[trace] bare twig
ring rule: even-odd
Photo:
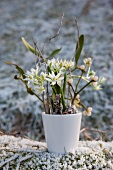
[[[87,139],[92,140],[90,141],[94,140],[88,133],[84,132],[83,133]]]
[[[17,163],[16,170],[19,170],[20,168],[20,163],[21,162]]]
[[[108,154],[109,158],[113,160],[113,155],[109,152],[111,151],[106,148],[105,149],[104,147],[103,152]]]
[[[87,107],[80,101],[81,106],[83,106],[87,111]]]
[[[15,154],[15,155],[9,158],[3,162],[0,163],[0,167],[1,167],[7,163],[18,158],[20,155],[21,154]]]
[[[22,161],[26,161],[26,160],[31,158],[33,156],[31,155],[26,155],[25,157],[21,157],[23,156],[19,157],[19,159],[16,169],[17,170],[21,169],[20,168],[20,164]]]
[[[78,51],[80,46],[79,39],[80,35],[79,30],[78,22],[75,16],[74,18],[76,25],[78,33],[78,48],[76,49],[75,47],[75,55],[74,56],[75,56],[77,52]],[[73,61],[74,59],[74,57],[72,59]]]
[[[91,83],[94,81],[92,80],[89,82],[84,86],[82,86],[84,87],[80,89],[76,94],[77,95],[78,94],[86,87]]]
[[[4,170],[9,170],[9,162],[5,165],[7,166],[2,167],[3,169]]]
[[[81,133],[85,131],[89,131],[101,133],[105,134],[107,132],[100,130],[89,128],[84,128],[79,132]]]
[[[75,16],[74,18],[76,23],[78,34],[78,49],[80,47],[79,38],[80,35],[79,30],[78,22]]]
[[[12,132],[14,133],[10,132],[4,135],[12,136],[17,137],[27,138],[25,139],[33,140],[27,136],[21,131],[15,131],[17,132]],[[26,131],[27,133],[29,132],[27,131]]]
[[[63,20],[64,15],[63,13],[60,21],[60,25],[56,34],[55,35],[50,37],[44,45],[42,49],[42,54],[44,50],[47,45],[50,41],[58,36],[60,32],[62,24],[62,20]]]
[[[76,85],[75,92],[75,94],[78,88],[78,86],[81,80],[84,73],[84,71],[82,71],[81,75]]]
[[[5,134],[1,131],[0,130],[0,135],[4,135]]]
[[[74,93],[74,89],[72,85],[72,84],[68,83],[72,89]]]
[[[44,101],[30,88],[30,90],[34,96],[35,95],[42,103]],[[17,78],[22,81],[25,85],[28,91],[28,87],[24,80],[20,77]]]
[[[86,87],[95,80],[92,80],[90,81],[77,92],[75,90],[74,95],[74,96],[72,100],[72,104],[73,104],[75,97]],[[80,77],[78,83],[80,81],[82,77]]]
[[[97,132],[101,134],[101,135],[105,135],[107,132],[100,130],[89,128],[84,128],[79,132],[82,133],[83,133],[86,138],[90,140],[100,140],[101,139],[102,141],[102,136],[100,136],[100,137],[95,139],[90,136],[86,131],[95,132]]]
[[[47,110],[48,114],[50,114],[50,110],[49,105],[50,107],[49,95],[48,82],[47,80],[47,92],[46,90],[47,98]]]
[[[36,60],[37,56],[36,51],[36,45],[35,47],[35,60],[34,58],[35,65],[35,69],[36,67]],[[35,44],[34,43],[34,45],[35,45]]]
[[[42,53],[40,49],[37,44],[37,42],[33,39],[35,38],[32,38],[33,42],[35,46],[35,47],[39,52],[40,57],[42,58]]]
[[[105,136],[106,132],[105,131],[99,130],[88,128],[84,128],[79,132],[82,133],[83,133],[87,139],[92,140],[99,140],[100,138],[93,139],[86,131],[97,132],[101,134],[104,134]]]
[[[68,91],[69,95],[71,98],[72,100],[72,95],[70,87],[70,84],[68,82]],[[72,87],[72,86],[71,85],[71,87]]]
[[[27,149],[27,148],[22,148],[22,149],[20,148],[19,150],[18,148],[12,148],[10,149],[10,148],[6,148],[6,147],[0,147],[0,150],[4,150],[8,152],[14,152],[14,153],[17,153],[18,152],[18,153],[25,152],[25,153],[40,153],[43,152],[47,150],[45,146],[45,149],[43,149],[43,151],[39,149],[38,151],[37,149]],[[8,162],[14,159],[11,159],[11,158],[13,158],[13,157],[10,158],[5,161],[5,164],[8,163],[6,161],[9,160]],[[17,156],[17,154],[15,156],[14,158],[16,159],[20,154],[18,154],[18,156]],[[0,163],[0,167],[1,167],[1,163]],[[9,159],[11,159],[11,160],[9,160]],[[2,165],[3,166],[4,164]]]
[[[39,55],[38,55],[38,63],[41,68],[40,60],[42,58],[44,60],[41,50],[40,49],[38,46],[37,42],[34,40],[34,38],[31,39],[32,39],[35,46],[35,49],[37,49],[39,53]],[[36,50],[35,50],[36,51]],[[36,54],[35,55],[36,55]]]
[[[44,91],[42,95],[43,101],[43,105],[45,113],[46,113],[46,109],[44,96]]]

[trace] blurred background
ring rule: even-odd
[[[18,0],[0,0],[0,131],[7,133],[16,133],[18,132],[28,136],[33,139],[40,140],[44,139],[41,117],[41,107],[36,97],[28,95],[25,88],[22,83],[13,79],[14,75],[18,73],[13,66],[9,66],[4,64],[5,61],[10,61],[19,65],[26,70],[34,66],[34,56],[26,49],[21,40],[22,35],[33,46],[32,37],[36,40],[40,48],[41,48],[48,38],[56,33],[59,27],[61,15],[64,13],[63,23],[60,34],[57,38],[52,40],[45,50],[45,55],[47,55],[57,48],[63,47],[58,56],[62,58],[71,59],[74,53],[77,39],[77,29],[74,20],[75,15],[79,23],[80,33],[85,35],[85,43],[81,58],[88,57],[93,57],[93,68],[97,71],[97,75],[106,77],[106,81],[103,86],[103,90],[94,92],[90,87],[86,88],[85,92],[82,93],[82,101],[88,106],[93,106],[93,113],[91,117],[87,117],[83,116],[81,128],[94,128],[100,130],[106,131],[106,135],[105,140],[113,140],[113,0],[63,0]],[[91,137],[98,138],[98,134],[93,133]],[[80,139],[86,139],[86,137],[82,134]],[[82,64],[82,58],[79,63]]]

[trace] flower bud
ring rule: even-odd
[[[92,69],[89,73],[89,76],[95,76],[96,72],[95,73]]]
[[[80,95],[78,93],[76,97],[77,100],[80,99]]]
[[[87,60],[90,62],[92,62],[92,59],[89,57]]]
[[[98,76],[90,76],[90,80],[92,80],[96,82],[97,80],[98,82]]]
[[[92,108],[93,107],[88,107],[84,112],[83,110],[83,114],[89,116],[91,116]]]
[[[92,63],[92,59],[90,58],[86,58],[85,57],[84,62],[87,66],[88,67],[90,67]]]
[[[82,64],[79,68],[83,71],[85,71],[85,66],[83,65]]]
[[[29,76],[30,79],[33,79],[33,76]]]
[[[87,112],[87,116],[91,116],[91,112]]]
[[[87,114],[86,110],[82,112],[84,113],[82,114],[86,115]]]
[[[93,86],[96,87],[97,86],[97,82],[93,82]]]
[[[98,81],[98,76],[94,76],[94,81]]]
[[[87,110],[87,112],[92,112],[92,107],[88,107]]]
[[[100,77],[99,81],[102,85],[105,81],[107,79],[104,77]]]
[[[79,99],[80,97],[79,93],[76,97],[76,99]]]
[[[68,81],[68,83],[72,85],[73,81],[73,79],[71,77]]]

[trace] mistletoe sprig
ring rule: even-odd
[[[99,77],[95,74],[97,73],[91,69],[92,63],[93,62],[91,58],[85,58],[83,61],[84,65],[78,65],[79,61],[83,47],[84,43],[84,35],[79,35],[79,31],[78,24],[76,19],[75,17],[76,24],[78,31],[78,39],[75,50],[75,53],[74,58],[73,56],[71,60],[60,59],[55,57],[61,50],[61,48],[59,49],[54,50],[48,57],[45,57],[43,53],[44,51],[45,46],[54,38],[59,35],[62,23],[63,15],[62,16],[60,26],[57,33],[46,42],[41,50],[33,38],[34,46],[35,47],[31,46],[22,36],[22,40],[27,49],[31,52],[37,56],[38,63],[35,63],[35,68],[31,68],[31,70],[25,72],[21,67],[16,64],[10,62],[6,62],[6,64],[14,65],[18,71],[19,71],[20,75],[16,75],[14,78],[18,80],[20,80],[24,83],[28,93],[32,95],[34,95],[42,102],[44,107],[45,113],[50,114],[70,114],[79,112],[79,108],[80,109],[83,107],[85,109],[83,112],[85,115],[90,116],[92,111],[92,107],[87,107],[82,103],[81,98],[81,91],[83,91],[86,87],[90,85],[94,90],[100,90],[102,85],[106,78],[102,77],[98,78]],[[82,81],[86,81],[86,83],[80,90],[79,87],[81,81]],[[77,71],[81,72],[79,77],[76,73],[79,72]]]

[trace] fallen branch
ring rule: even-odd
[[[43,151],[41,150],[32,149],[28,149],[26,148],[27,149],[21,148],[23,149],[14,148],[12,149],[4,147],[0,147],[0,150],[4,150],[10,152],[16,152],[14,153],[19,152],[24,152],[28,153],[26,152],[35,153],[39,153]],[[42,150],[45,151],[47,151],[47,149]]]
[[[87,139],[92,141],[93,140],[102,140],[102,136],[100,136],[100,137],[95,139],[93,138],[86,132],[85,131],[97,132],[101,134],[104,134],[104,136],[107,132],[100,130],[93,129],[89,128],[83,128],[80,132],[81,134],[82,132]]]
[[[98,130],[90,128],[84,128],[79,132],[81,133],[85,131],[90,131],[94,132],[103,133],[103,134],[108,133],[106,131]]]
[[[20,155],[21,154],[15,154],[15,155],[7,159],[6,160],[6,161],[0,163],[0,167],[1,167],[7,163],[18,158]]]
[[[28,155],[24,157],[21,156],[17,165],[16,170],[19,170],[20,166],[20,163],[23,161],[30,159],[32,156],[33,155]]]

